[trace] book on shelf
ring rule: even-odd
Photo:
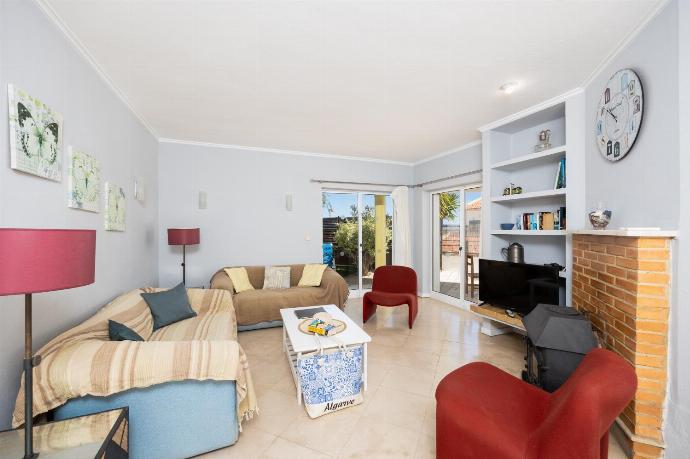
[[[566,188],[566,158],[561,158],[558,164],[558,166],[555,183],[554,185],[554,189],[559,189]]]
[[[566,230],[566,207],[560,207],[554,214],[554,229],[559,230]]]
[[[539,215],[540,222],[539,229],[544,230],[554,230],[554,217],[553,212],[540,212]]]
[[[533,213],[522,213],[522,230],[538,230],[539,220],[538,216]]]
[[[566,219],[565,215],[566,215],[565,207],[561,207],[554,211],[544,211],[536,213],[523,213],[518,221],[518,229],[529,230],[562,230],[566,229],[565,225]]]

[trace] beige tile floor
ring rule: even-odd
[[[201,456],[206,459],[255,458],[303,459],[354,458],[370,459],[387,458],[435,458],[435,408],[434,391],[439,381],[447,374],[463,364],[478,360],[489,362],[519,377],[523,363],[523,346],[521,337],[514,335],[487,337],[479,332],[480,322],[470,313],[431,299],[421,299],[419,313],[412,331],[407,327],[407,308],[381,308],[363,328],[373,337],[369,349],[369,387],[362,405],[310,420],[302,406],[297,404],[294,384],[282,347],[282,328],[240,332],[239,340],[248,355],[259,401],[260,415],[245,423],[237,443],[233,446]],[[361,299],[350,299],[345,310],[351,318],[361,325]],[[609,457],[613,459],[626,457],[619,445],[612,440]]]

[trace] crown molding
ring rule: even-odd
[[[458,147],[453,148],[423,159],[414,162],[413,165],[416,166],[438,159],[451,155],[481,144],[481,140],[477,140],[463,145]]]
[[[590,85],[597,76],[617,57],[619,53],[631,43],[664,8],[670,3],[670,0],[662,0],[657,4],[651,8],[646,18],[627,34],[626,34],[614,49],[602,60],[582,83],[580,87],[585,88]]]
[[[121,101],[129,110],[150,133],[155,138],[159,138],[155,130],[146,119],[135,110],[132,104],[125,95],[116,85],[105,72],[88,50],[86,46],[79,40],[75,34],[49,3],[47,0],[34,0],[39,8],[54,25],[59,29],[72,45],[92,68],[105,84]]]
[[[585,90],[581,87],[577,87],[564,93],[515,113],[480,127],[478,129],[481,133],[499,127],[517,120],[553,106],[563,102],[573,96],[581,93]]]
[[[410,162],[391,160],[376,158],[331,154],[282,149],[263,147],[256,147],[228,144],[214,143],[198,141],[166,138],[159,138],[159,143],[166,143],[206,147],[268,153],[287,155],[313,157],[344,160],[369,162],[407,166],[412,166],[415,164]]]
[[[459,147],[453,148],[424,159],[413,162],[400,161],[377,158],[353,156],[333,154],[310,152],[263,147],[258,147],[206,142],[190,140],[167,138],[162,137],[158,139],[159,143],[165,143],[216,148],[279,154],[344,160],[369,162],[407,166],[415,166],[447,156],[470,148],[481,144],[480,140],[468,143]]]

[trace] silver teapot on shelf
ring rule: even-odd
[[[521,244],[514,242],[509,245],[508,247],[501,249],[501,254],[507,261],[515,263],[524,263],[524,248]]]

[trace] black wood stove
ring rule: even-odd
[[[573,308],[546,304],[539,304],[522,319],[528,334],[525,338],[526,344],[526,367],[522,375],[524,380],[549,392],[553,392],[561,386],[576,368],[586,353],[598,346],[591,324],[583,315]]]

